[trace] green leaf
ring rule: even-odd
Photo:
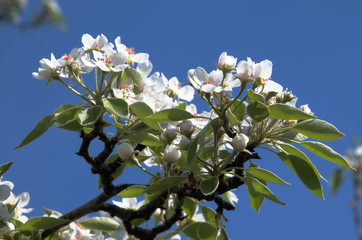
[[[63,125],[61,126],[56,127],[58,128],[70,131],[75,131],[77,132],[83,129],[83,126],[79,123],[78,119],[74,119],[74,120],[69,121]]]
[[[290,162],[295,170],[296,173],[301,180],[308,189],[314,194],[322,199],[324,199],[324,198],[321,185],[318,176],[315,172],[314,170],[304,159],[292,154],[288,154],[288,155]]]
[[[254,120],[258,122],[259,122],[268,117],[270,112],[267,106],[264,104],[258,101],[255,101],[247,106],[247,112],[250,117]]]
[[[263,179],[262,180],[279,184],[291,185],[288,183],[283,180],[273,173],[272,172],[265,169],[253,167],[245,169],[248,173],[259,179]]]
[[[15,149],[17,149],[26,145],[33,141],[39,137],[43,134],[53,125],[56,120],[53,114],[46,116],[39,121],[35,127],[22,141],[19,145],[14,148]]]
[[[7,172],[13,163],[14,162],[11,162],[7,163],[0,165],[0,177],[6,172]]]
[[[258,213],[259,213],[261,205],[263,204],[264,198],[263,196],[257,193],[255,189],[254,189],[252,185],[246,185],[246,188],[249,196],[251,207]]]
[[[240,125],[240,122],[235,115],[231,112],[230,107],[227,111],[227,117],[230,123],[236,125]]]
[[[344,180],[344,172],[342,168],[338,168],[333,171],[331,176],[330,178],[331,194],[334,195],[335,195],[340,187]]]
[[[308,114],[301,110],[292,106],[285,104],[277,103],[268,106],[270,111],[270,113],[269,117],[274,119],[293,120],[301,120],[317,118],[315,116]]]
[[[148,146],[159,146],[163,145],[163,144],[157,136],[151,133],[145,132],[139,132],[130,136],[135,141],[141,144]]]
[[[214,240],[217,233],[217,229],[212,225],[210,223],[202,222],[196,222],[189,224],[187,227],[182,230],[182,233],[188,237],[197,240]]]
[[[274,135],[273,137],[284,142],[295,143],[297,140],[297,142],[302,141],[308,138],[308,137],[298,132],[293,130],[289,130],[285,132],[277,135]]]
[[[294,129],[294,130],[316,140],[323,141],[331,141],[336,140],[344,136],[345,135],[338,131],[338,129],[331,124],[325,121],[317,119],[308,119],[310,120],[305,120],[298,123],[291,128]]]
[[[129,85],[134,84],[135,88],[132,90],[136,93],[134,94],[137,94],[143,91],[140,88],[140,83],[141,83],[143,79],[142,76],[136,69],[132,68],[126,68],[126,69],[122,71],[121,82],[123,84]]]
[[[201,150],[204,145],[205,137],[206,133],[214,121],[218,121],[218,119],[215,119],[211,121],[196,135],[196,136],[191,142],[188,149],[187,154],[187,161],[186,159],[187,169],[192,165],[192,164],[197,157]]]
[[[328,146],[322,143],[313,141],[305,141],[305,142],[298,143],[308,150],[325,159],[332,162],[347,168],[352,169],[353,169],[345,159],[338,153]]]
[[[133,185],[129,187],[128,187],[122,191],[118,194],[116,195],[122,198],[129,198],[136,197],[140,196],[144,194],[144,190],[148,187],[141,185]]]
[[[194,118],[194,115],[193,115],[189,112],[185,110],[177,108],[172,108],[170,109],[165,109],[148,116],[147,118],[150,119],[152,119],[160,121],[179,121],[187,119]]]
[[[255,178],[249,177],[245,177],[241,179],[245,182],[245,183],[247,186],[251,186],[256,193],[259,194],[268,199],[282,205],[286,205],[286,203],[280,201],[271,191],[268,187]]]
[[[128,103],[122,99],[118,98],[103,98],[102,101],[105,108],[110,112],[120,117],[122,117],[124,118],[128,116],[129,112],[129,110]]]
[[[146,103],[142,102],[137,102],[130,105],[130,107],[131,111],[143,122],[150,127],[157,130],[162,130],[157,120],[146,118],[150,115],[153,114],[153,111]]]
[[[87,229],[94,230],[96,230],[104,232],[109,232],[122,229],[121,225],[115,220],[111,218],[107,217],[95,217],[80,221],[77,222],[81,225],[81,226]]]
[[[54,210],[48,209],[44,207],[44,209],[43,207],[45,215],[49,216],[53,215],[59,217],[63,215],[59,212]]]
[[[304,153],[295,147],[291,145],[287,144],[279,144],[288,154],[292,154],[297,156],[305,161],[314,171],[317,176],[327,182],[327,180],[322,176],[314,165]],[[294,169],[293,167],[292,169]]]
[[[205,220],[205,221],[209,223],[215,227],[217,226],[216,223],[215,218],[217,214],[216,213],[214,210],[206,206],[200,205],[200,208],[203,216]]]
[[[60,125],[64,124],[69,121],[75,119],[79,112],[81,111],[82,107],[78,105],[69,104],[65,104],[61,106],[53,113],[54,115],[57,119],[54,123],[56,125]]]
[[[230,107],[230,108],[232,112],[237,118],[240,121],[242,121],[247,113],[247,107],[245,103],[243,101],[241,104],[239,100],[236,100]]]
[[[57,218],[47,217],[35,217],[30,219],[20,227],[20,231],[24,232],[25,231],[34,231],[38,230],[51,228],[59,225],[66,224],[70,221],[62,219]]]
[[[214,176],[212,178],[206,179],[201,182],[199,186],[202,193],[206,196],[211,194],[215,192],[219,184],[219,180],[218,177]]]
[[[264,102],[264,98],[263,96],[256,93],[253,93],[255,92],[251,89],[250,88],[247,92],[248,98],[249,98],[249,102],[252,103],[256,101],[263,102]]]
[[[186,179],[186,176],[171,176],[159,180],[154,183],[146,189],[145,188],[145,193],[149,194],[165,190],[175,186],[182,182]]]
[[[195,198],[185,197],[182,207],[183,210],[186,215],[191,218],[192,217],[193,217],[196,211],[197,207],[197,200],[193,199]]]
[[[102,115],[103,111],[103,107],[101,106],[94,106],[87,109],[85,109],[78,114],[78,119],[79,123],[83,126],[88,126],[95,123]]]

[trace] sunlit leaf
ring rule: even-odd
[[[276,175],[270,171],[265,169],[253,167],[245,169],[248,173],[259,179],[263,179],[262,180],[279,184],[291,185],[288,183],[283,180]]]
[[[336,140],[344,136],[345,135],[338,131],[338,129],[331,124],[325,121],[317,119],[308,119],[310,120],[305,120],[300,122],[293,126],[294,130],[316,140],[323,141],[331,141]]]
[[[101,106],[94,106],[80,112],[78,115],[78,119],[79,123],[83,126],[88,126],[95,123],[102,115],[103,111],[103,107]]]
[[[274,119],[293,120],[298,120],[311,119],[315,118],[315,116],[308,114],[301,110],[292,106],[285,104],[277,103],[268,106],[270,111],[270,113],[269,117]]]
[[[116,195],[122,198],[129,198],[136,197],[140,196],[144,194],[144,190],[148,187],[141,185],[133,185],[125,189],[118,194]]]
[[[267,106],[261,102],[257,101],[255,101],[247,106],[247,112],[250,117],[254,120],[258,122],[259,122],[268,117],[270,112]]]
[[[151,185],[146,189],[145,188],[145,193],[149,194],[165,190],[175,186],[182,182],[186,179],[186,176],[171,176],[159,180],[154,183]]]
[[[165,109],[148,116],[147,118],[150,119],[152,119],[160,121],[179,121],[187,119],[194,118],[194,115],[187,111],[182,109],[176,108],[173,108],[169,109]]]
[[[78,222],[83,228],[92,230],[96,230],[104,232],[111,232],[113,231],[122,229],[122,227],[117,221],[112,218],[106,217],[94,217],[92,218],[91,218],[79,221]]]
[[[104,107],[110,112],[120,117],[127,117],[129,113],[129,110],[128,103],[122,99],[118,98],[104,98],[102,99]]]
[[[142,102],[136,102],[130,105],[130,107],[131,111],[143,122],[147,125],[154,129],[158,130],[162,130],[157,120],[146,118],[150,115],[153,114],[153,111],[146,103]]]
[[[47,229],[60,225],[68,223],[68,220],[60,219],[61,218],[45,217],[33,217],[26,222],[20,227],[20,231],[34,231],[38,230]]]
[[[214,240],[217,233],[217,229],[212,225],[210,223],[202,222],[195,222],[190,224],[186,227],[186,228],[182,230],[182,233],[188,237],[197,240]]]
[[[213,176],[213,177],[206,179],[201,182],[199,186],[201,191],[204,195],[209,195],[213,193],[214,193],[217,188],[219,184],[219,180],[217,176]]]

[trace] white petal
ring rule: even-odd
[[[131,60],[135,62],[140,63],[147,61],[149,59],[149,55],[145,53],[138,53],[136,54],[131,57]]]
[[[173,90],[177,91],[179,87],[179,82],[177,78],[176,77],[172,77],[169,81],[168,84],[169,88]]]
[[[181,88],[179,92],[179,97],[184,100],[189,101],[189,102],[193,100],[194,96],[194,88],[193,88],[190,86],[185,86]]]
[[[210,92],[214,91],[214,90],[216,87],[214,85],[210,84],[204,84],[206,85],[202,85],[201,90],[205,92]]]
[[[97,38],[98,39],[97,43],[97,47],[101,49],[108,43],[108,40],[102,33],[100,37],[99,35]]]
[[[260,74],[260,77],[264,79],[269,79],[271,77],[272,73],[272,62],[268,60],[265,60],[261,62],[260,63],[262,70]]]
[[[95,40],[91,35],[87,34],[83,34],[82,38],[81,42],[82,40],[83,46],[86,48],[84,49],[89,49],[93,48],[95,41]]]
[[[140,63],[137,65],[137,71],[139,71],[143,78],[146,78],[151,72],[153,67],[151,62],[148,59],[147,61]]]

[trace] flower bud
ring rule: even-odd
[[[184,120],[183,122],[179,124],[181,134],[187,136],[187,137],[191,137],[192,134],[194,130],[194,126],[190,120]]]
[[[121,159],[123,160],[127,160],[131,158],[133,154],[134,150],[133,146],[131,144],[124,142],[120,144],[119,145],[117,148],[117,152]]]
[[[179,132],[177,127],[172,125],[168,125],[170,126],[167,126],[165,130],[166,134],[166,137],[171,140],[175,139],[177,135]]]
[[[183,150],[188,150],[189,144],[190,146],[191,141],[190,139],[184,136],[183,135],[180,141],[180,148]]]
[[[224,52],[220,55],[218,62],[218,68],[226,72],[231,72],[234,68],[235,70],[235,64],[236,66],[237,59],[232,56],[226,54],[228,53]]]
[[[308,114],[314,114],[310,111],[312,110],[308,107],[308,104],[307,104],[300,106],[300,109],[304,112]]]
[[[164,151],[164,160],[170,163],[173,163],[177,161],[181,156],[181,152],[178,148],[177,146],[173,145],[167,145]]]
[[[234,150],[239,152],[245,149],[249,141],[249,137],[242,133],[239,133],[235,135],[232,141],[232,145]]]

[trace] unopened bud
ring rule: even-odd
[[[190,146],[191,141],[190,139],[184,136],[183,135],[180,141],[180,148],[183,150],[188,150],[189,144]]]
[[[121,159],[123,160],[127,160],[131,158],[133,154],[134,150],[133,146],[131,144],[124,142],[120,144],[119,145],[117,148],[117,152]]]
[[[194,127],[191,121],[189,120],[185,120],[179,125],[181,134],[187,136],[187,137],[191,137],[191,136],[194,131]]]
[[[235,135],[232,141],[232,145],[234,150],[238,152],[239,152],[245,149],[249,141],[249,138],[245,134],[239,133]]]
[[[165,130],[166,136],[167,138],[171,140],[175,139],[177,135],[179,132],[177,127],[172,125],[168,125],[170,126],[167,126]]]
[[[177,146],[173,145],[167,145],[164,151],[164,160],[170,163],[173,163],[177,161],[181,156],[181,152],[178,148]]]

